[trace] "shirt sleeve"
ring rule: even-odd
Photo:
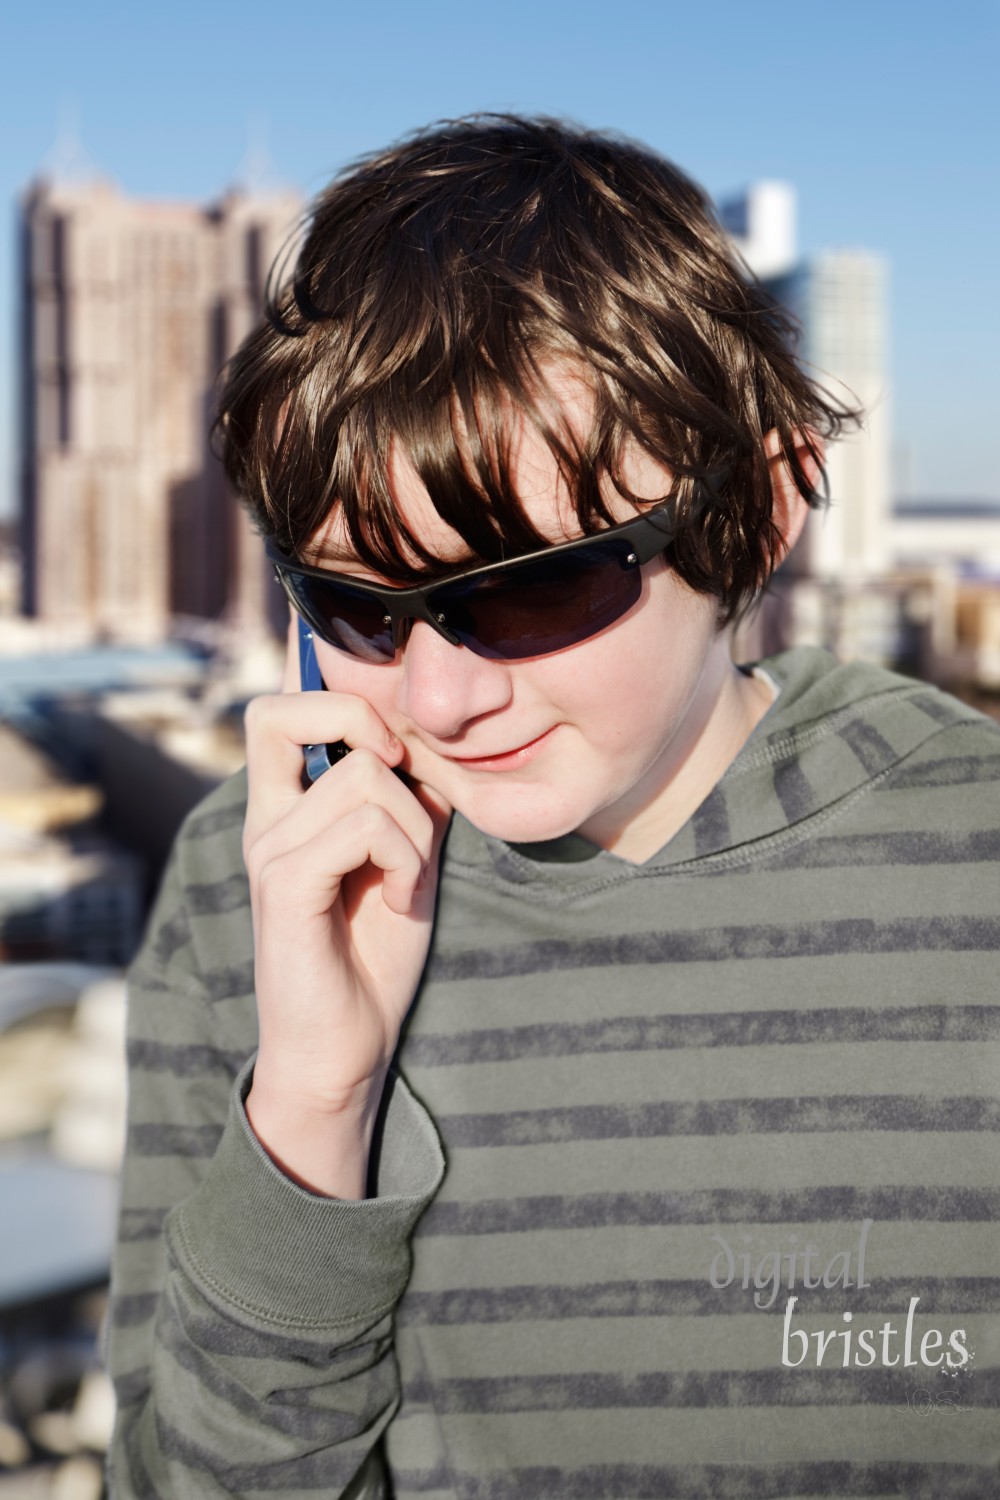
[[[430,1117],[398,1076],[388,1084],[374,1164],[375,1196],[358,1203],[314,1196],[280,1172],[252,1134],[242,1105],[252,1079],[255,1015],[243,950],[249,926],[230,876],[192,882],[191,830],[179,841],[129,986],[129,1126],[113,1281],[108,1353],[118,1412],[109,1465],[109,1488],[114,1500],[150,1497],[316,1496],[387,1495],[379,1440],[399,1404],[399,1383],[393,1348],[393,1313],[409,1280],[411,1230],[441,1183],[444,1158]]]

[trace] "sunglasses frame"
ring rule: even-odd
[[[610,546],[609,550],[618,551],[623,542],[630,548],[623,565],[638,568],[668,549],[677,533],[676,500],[672,500],[613,527],[563,543],[553,544],[513,558],[454,571],[413,586],[388,587],[333,570],[302,563],[284,553],[271,538],[265,542],[265,554],[294,609],[303,616],[320,639],[325,639],[322,629],[305,613],[289,582],[292,577],[308,578],[334,586],[344,585],[352,592],[377,602],[383,611],[385,625],[391,625],[394,654],[398,654],[409,634],[408,622],[423,621],[453,646],[465,644],[447,625],[447,599],[435,601],[435,595],[454,586],[474,583],[480,579],[515,574],[519,568],[587,549]]]

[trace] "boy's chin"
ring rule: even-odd
[[[542,799],[526,798],[518,802],[508,796],[504,798],[475,797],[456,801],[457,810],[483,834],[510,843],[539,843],[553,840],[574,832],[587,815],[587,810],[557,804],[553,798]]]

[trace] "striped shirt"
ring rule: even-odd
[[[634,866],[576,836],[522,847],[484,836],[456,815],[449,835],[432,954],[400,1043],[371,1198],[359,1204],[316,1198],[283,1177],[252,1137],[243,1110],[256,1036],[248,891],[239,851],[246,783],[235,777],[193,813],[181,835],[130,985],[130,1123],[109,1352],[119,1400],[112,1496],[420,1496],[424,1500],[588,1500],[592,1497],[1000,1497],[1000,992],[1000,732],[976,713],[925,685],[802,649],[763,664],[782,688],[778,700],[691,821],[649,862]]]

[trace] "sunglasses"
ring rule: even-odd
[[[407,639],[413,621],[424,621],[452,645],[463,645],[482,658],[507,661],[552,653],[592,637],[626,613],[641,597],[641,566],[670,547],[676,533],[676,505],[673,501],[592,536],[550,546],[517,558],[458,571],[413,587],[387,587],[297,562],[268,540],[265,551],[291,604],[321,640],[361,660],[378,664],[392,661]]]

